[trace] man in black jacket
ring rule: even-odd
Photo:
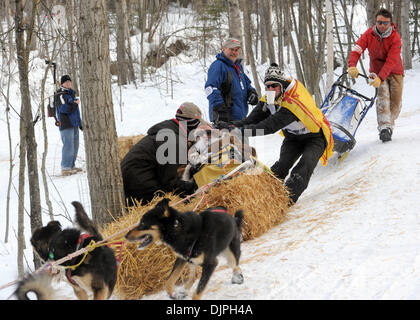
[[[219,129],[240,130],[239,134],[244,134],[254,136],[272,134],[282,129],[285,138],[282,143],[279,160],[270,168],[279,179],[285,180],[285,186],[290,190],[290,204],[295,203],[307,187],[314,170],[318,162],[324,155],[328,146],[324,130],[330,124],[323,124],[325,118],[304,86],[295,79],[286,76],[279,66],[274,63],[266,70],[264,81],[267,93],[261,99],[248,117],[242,120],[229,123],[219,123]],[[272,93],[272,102],[268,98],[268,92]],[[331,136],[331,131],[326,129],[327,137]]]
[[[210,125],[202,119],[202,113],[199,107],[190,102],[184,102],[178,109],[176,113],[175,118],[157,123],[148,130],[147,135],[138,142],[127,154],[121,162],[121,166],[125,197],[128,205],[134,205],[136,200],[144,204],[151,201],[157,192],[167,192],[174,191],[180,194],[191,194],[194,190],[195,186],[194,182],[182,181],[178,173],[180,166],[187,163],[188,149],[188,138],[191,131],[197,128],[201,124]]]

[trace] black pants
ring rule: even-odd
[[[326,141],[321,131],[318,133],[312,133],[301,135],[285,134],[285,138],[281,147],[279,160],[271,167],[271,169],[277,177],[283,180],[286,178],[290,170],[298,159],[300,158],[300,160],[292,170],[289,177],[285,182],[285,186],[290,190],[290,197],[293,202],[296,202],[300,196],[307,187],[310,179],[316,166],[326,147]]]

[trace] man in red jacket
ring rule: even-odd
[[[398,118],[401,108],[404,73],[401,56],[401,39],[396,27],[392,20],[392,14],[387,10],[382,8],[377,12],[375,25],[367,30],[356,42],[355,46],[351,52],[348,63],[348,74],[354,78],[358,77],[359,72],[356,66],[361,55],[367,47],[370,58],[370,65],[369,69],[371,81],[369,84],[378,89],[378,95],[376,104],[377,110],[377,120],[380,140],[384,142],[390,141],[394,129],[395,121]]]

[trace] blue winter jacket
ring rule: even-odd
[[[241,120],[247,116],[248,112],[247,94],[250,89],[255,90],[252,86],[250,80],[243,70],[241,63],[242,59],[238,59],[235,64],[222,53],[224,52],[221,52],[215,56],[217,58],[211,65],[208,71],[208,78],[205,84],[205,90],[209,104],[209,116],[211,121],[214,121],[213,116],[213,108],[224,104],[224,100],[221,93],[221,85],[227,79],[229,70],[232,74],[233,100],[233,104],[231,107],[230,116],[230,120]]]
[[[67,89],[62,87],[58,90],[59,98],[61,104],[58,104],[57,109],[57,117],[61,124],[58,129],[62,130],[67,129],[73,127],[81,127],[81,120],[79,106],[75,102],[75,91],[71,89]]]

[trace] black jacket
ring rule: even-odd
[[[186,126],[181,126],[177,120],[171,119],[158,123],[149,129],[146,136],[139,141],[126,155],[121,162],[121,168],[125,194],[127,198],[131,197],[139,199],[146,195],[150,195],[159,190],[164,192],[173,191],[178,188],[180,182],[177,174],[177,170],[181,164],[186,164],[187,158],[187,139]],[[169,163],[162,163],[162,156],[166,157],[170,156],[172,161]],[[168,136],[173,138],[168,140]]]
[[[280,130],[292,123],[299,120],[291,111],[286,108],[282,107],[275,113],[273,115],[268,108],[264,108],[266,102],[260,101],[252,111],[249,116],[242,120],[232,122],[237,127],[242,128],[245,134],[253,136],[260,135],[259,133],[263,131],[263,135],[271,134],[275,133]],[[317,133],[308,133],[301,136],[309,137],[313,137],[323,135],[319,132]],[[284,129],[284,134],[286,138],[296,136],[295,134],[291,133]]]

